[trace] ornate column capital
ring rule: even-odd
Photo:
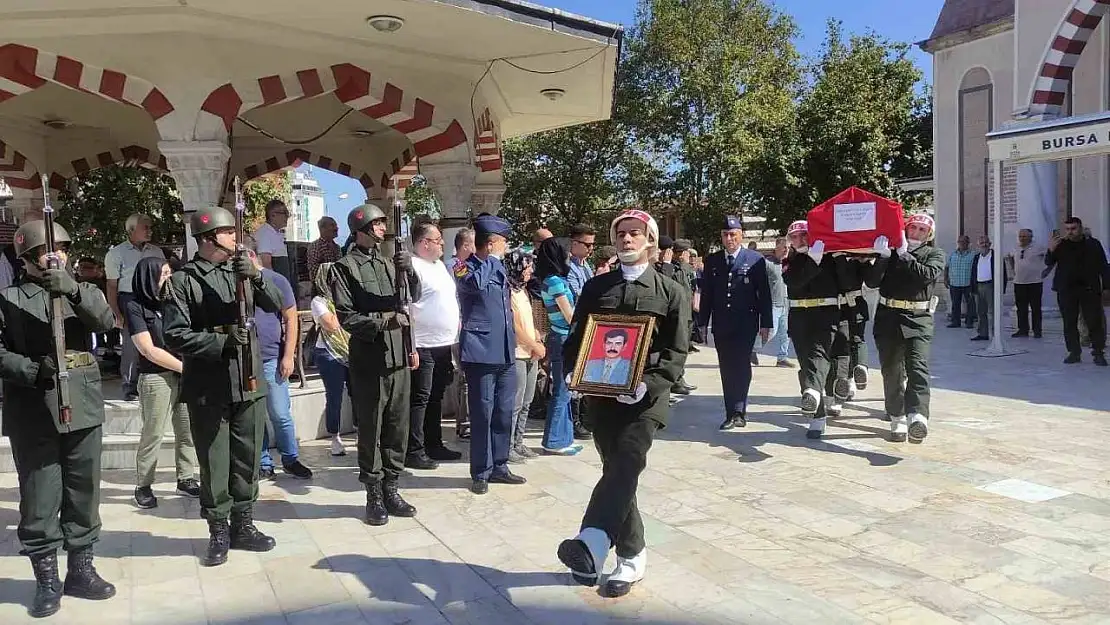
[[[468,218],[468,211],[472,198],[472,194],[479,171],[472,163],[455,162],[453,163],[438,163],[422,165],[420,171],[436,194],[442,210],[441,228],[447,228],[464,226]]]
[[[497,214],[505,191],[505,184],[481,184],[473,186],[471,197],[471,202],[474,207],[476,212],[487,212],[493,214]]]
[[[217,205],[222,191],[228,161],[231,155],[231,149],[225,144],[218,141],[164,141],[159,143],[159,150],[166,158],[170,174],[174,179],[186,213],[193,212],[202,207]]]

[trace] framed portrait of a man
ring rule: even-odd
[[[582,394],[614,397],[633,393],[642,378],[655,320],[652,316],[609,315],[591,314],[588,318],[569,388]]]

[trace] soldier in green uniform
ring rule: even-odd
[[[932,218],[924,214],[915,214],[908,219],[902,242],[896,250],[892,250],[886,237],[881,236],[875,241],[874,248],[879,257],[868,273],[867,285],[881,289],[874,325],[874,335],[878,349],[884,386],[886,416],[891,420],[891,441],[904,442],[908,437],[911,443],[922,443],[928,433],[929,403],[929,357],[934,328],[933,315],[937,301],[934,295],[935,282],[944,270],[944,251],[932,244],[935,229]]]
[[[276,541],[260,532],[253,523],[253,507],[258,495],[258,477],[266,407],[264,399],[267,392],[257,337],[252,324],[240,325],[236,283],[246,282],[247,316],[253,321],[255,306],[267,312],[279,312],[283,298],[273,281],[266,279],[241,249],[236,239],[235,219],[230,212],[217,206],[194,211],[190,226],[198,246],[197,254],[170,278],[168,295],[163,306],[165,340],[169,349],[182,356],[181,393],[187,404],[201,473],[200,512],[209,525],[210,539],[202,566],[217,566],[226,562],[229,549],[263,552],[273,549]],[[252,361],[250,366],[257,377],[257,390],[244,387],[244,365],[240,356],[245,345],[251,345]]]
[[[568,371],[573,372],[590,313],[654,316],[655,320],[642,380],[630,394],[614,398],[588,396],[595,442],[602,460],[602,475],[593,492],[576,538],[563,541],[558,550],[558,557],[570,569],[575,580],[588,586],[596,583],[611,547],[616,547],[617,567],[607,581],[607,595],[617,597],[628,593],[632,585],[643,578],[646,566],[644,527],[635,501],[638,481],[657,430],[666,426],[670,411],[667,394],[684,369],[689,343],[691,304],[682,285],[653,269],[649,261],[659,236],[656,221],[643,211],[630,209],[613,220],[609,234],[618,249],[621,267],[588,281],[576,306],[572,327],[563,349]]]
[[[20,517],[17,533],[24,554],[30,558],[37,582],[36,596],[29,611],[32,617],[46,617],[59,611],[61,594],[101,601],[115,595],[115,587],[102,579],[93,567],[93,545],[99,540],[100,468],[104,410],[98,363],[89,351],[92,333],[110,331],[115,320],[102,292],[91,284],[78,284],[65,268],[70,237],[62,226],[53,224],[59,269],[48,269],[45,221],[33,221],[23,224],[14,235],[14,251],[24,264],[25,275],[0,293],[0,376],[3,380],[4,415],[2,432],[10,439],[20,487]],[[69,422],[60,420],[56,354],[50,319],[52,301],[60,296],[64,307],[65,365],[69,373],[70,405]],[[69,553],[64,587],[58,576],[57,549],[61,546]]]
[[[397,483],[404,469],[409,431],[410,371],[418,365],[415,354],[405,354],[402,329],[410,324],[408,313],[399,310],[396,286],[398,277],[405,279],[414,301],[420,298],[421,286],[408,252],[398,250],[392,260],[383,256],[380,247],[386,233],[386,216],[381,207],[368,203],[355,208],[348,215],[349,230],[356,235],[355,247],[334,266],[333,294],[336,312],[341,324],[350,334],[350,368],[353,409],[359,425],[358,448],[359,478],[367,492],[366,523],[376,526],[387,524],[389,516],[414,517],[417,509],[399,495]]]
[[[658,238],[658,258],[654,265],[657,272],[678,282],[688,294],[688,299],[692,300],[692,284],[688,281],[686,273],[682,271],[675,257],[675,241],[667,235],[663,235]],[[673,395],[689,395],[697,387],[686,383],[683,372],[681,373],[670,390]]]
[[[799,219],[788,227],[788,238],[792,248],[784,264],[783,278],[788,290],[789,310],[788,329],[799,360],[799,382],[802,390],[801,411],[811,418],[806,438],[819,439],[826,428],[827,402],[822,399],[829,385],[830,371],[835,361],[834,346],[841,320],[835,264],[833,258],[824,256],[824,243],[820,241],[808,242],[808,223]]]
[[[866,359],[866,343],[861,331],[868,316],[867,304],[862,295],[865,267],[870,268],[869,259],[858,255],[838,252],[831,255],[838,291],[839,306],[841,315],[833,342],[825,399],[827,416],[839,417],[842,411],[842,403],[852,397],[855,391],[854,366],[861,353]],[[863,383],[866,387],[866,366],[863,366]]]

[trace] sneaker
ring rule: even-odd
[[[313,475],[312,471],[298,460],[294,460],[292,463],[286,464],[283,463],[283,472],[291,475],[299,479],[311,479]]]
[[[573,425],[574,431],[574,438],[577,440],[592,440],[592,433],[590,430],[580,423],[577,423]]]
[[[521,455],[514,450],[510,450],[507,461],[511,464],[526,464],[526,459]]]
[[[142,509],[151,509],[157,507],[157,499],[153,494],[150,486],[146,486],[144,487],[137,487],[134,492],[134,500],[137,506]]]
[[[275,478],[275,472],[273,467],[261,467],[259,471],[259,480],[271,480]]]
[[[190,478],[177,482],[177,493],[184,496],[192,498],[199,498],[201,489],[198,481],[194,478]]]
[[[543,452],[548,455],[571,456],[577,455],[579,453],[583,450],[583,446],[575,444],[559,449],[555,449],[543,448]]]
[[[345,447],[342,441],[339,437],[334,437],[330,444],[330,451],[331,455],[337,457],[346,455]]]
[[[782,368],[794,368],[795,366],[793,363],[786,359],[782,359],[777,361],[776,366]]]
[[[527,459],[534,458],[540,456],[534,451],[525,445],[521,444],[513,448],[513,452],[514,451],[521,456]]]

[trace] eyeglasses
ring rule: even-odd
[[[427,238],[421,239],[425,242],[435,245],[443,245],[445,240],[441,237],[438,238]]]
[[[596,245],[596,243],[587,243],[583,241],[579,240],[573,240],[574,242],[579,244],[582,245],[588,249],[593,249]]]

